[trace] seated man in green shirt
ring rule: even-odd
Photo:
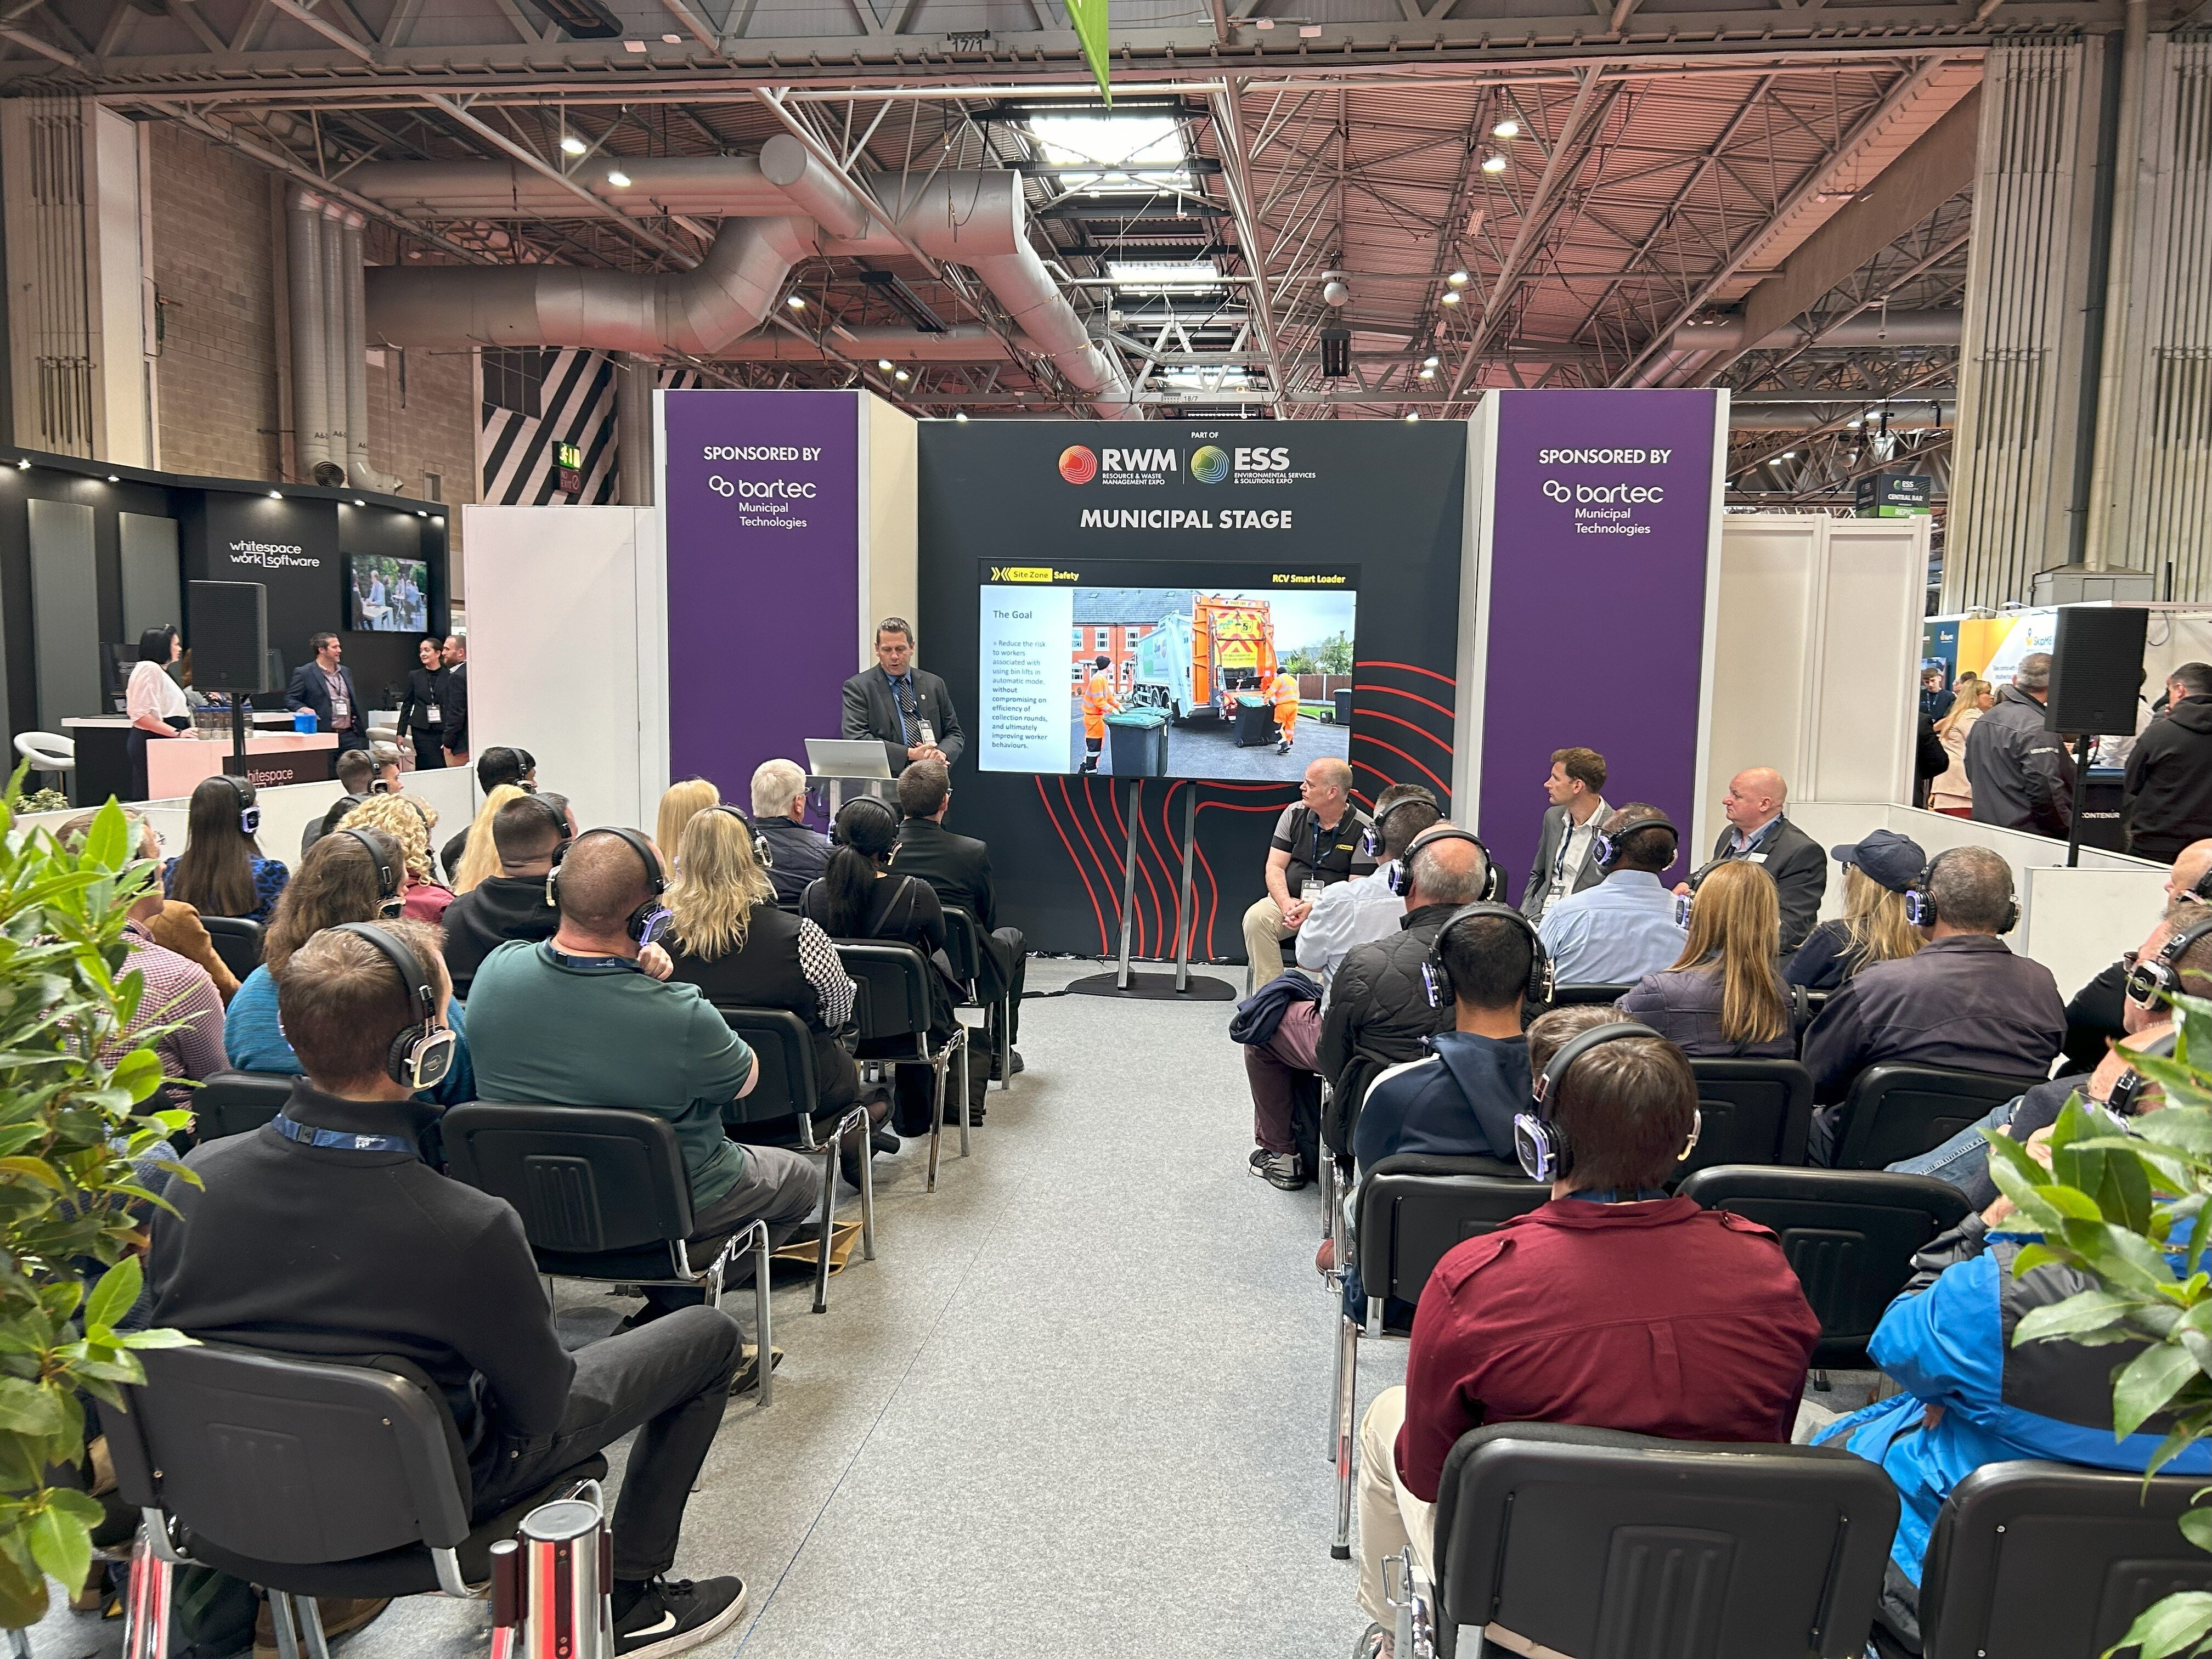
[[[639,831],[593,829],[572,842],[554,883],[560,925],[550,941],[508,941],[479,966],[469,1000],[471,1047],[479,1098],[484,1102],[629,1108],[665,1116],[674,1124],[690,1181],[695,1241],[714,1240],[764,1218],[779,1243],[811,1213],[819,1188],[818,1170],[806,1157],[782,1148],[734,1144],[724,1135],[721,1106],[750,1091],[758,1070],[755,1056],[694,986],[664,981],[671,968],[651,939],[667,915],[658,902],[664,877],[657,848]],[[635,1322],[703,1298],[702,1292],[655,1286],[645,1291],[650,1306]]]

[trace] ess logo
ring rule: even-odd
[[[1227,453],[1217,447],[1205,446],[1194,452],[1189,465],[1189,474],[1195,481],[1207,484],[1218,483],[1228,476],[1230,470],[1230,458]]]
[[[1073,484],[1083,484],[1090,482],[1097,476],[1098,470],[1097,459],[1093,452],[1087,447],[1079,445],[1069,447],[1062,452],[1058,462],[1058,470],[1064,480]]]

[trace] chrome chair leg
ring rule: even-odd
[[[861,1127],[863,1153],[860,1162],[860,1196],[862,1216],[862,1245],[864,1259],[872,1261],[876,1259],[875,1231],[872,1175],[872,1124],[867,1121],[863,1110]]]
[[[313,1596],[295,1596],[290,1598],[300,1621],[303,1659],[330,1659],[327,1642],[321,1624],[318,1603]]]
[[[925,1192],[933,1193],[936,1190],[941,1146],[943,1121],[946,1099],[945,1067],[940,1063],[930,1066],[933,1082],[933,1103]]]
[[[1000,999],[999,1028],[996,1038],[993,1044],[994,1060],[1000,1073],[1000,1086],[1002,1092],[1011,1090],[1012,1041],[1011,1033],[1014,1005],[1012,994],[1009,992]]]
[[[757,1348],[760,1364],[757,1407],[763,1410],[771,1404],[774,1370],[770,1298],[770,1245],[768,1228],[764,1220],[753,1223],[754,1291]]]
[[[1331,1554],[1335,1559],[1349,1559],[1353,1474],[1357,1352],[1359,1328],[1357,1322],[1340,1315],[1336,1399],[1336,1517]]]
[[[300,1638],[295,1623],[293,1599],[288,1595],[270,1589],[266,1594],[280,1659],[301,1659]]]
[[[835,1137],[823,1152],[824,1160],[823,1185],[820,1202],[822,1210],[812,1310],[817,1314],[826,1312],[832,1240],[836,1212],[836,1183],[837,1177],[838,1143]]]
[[[964,1030],[956,1037],[959,1050],[960,1088],[958,1115],[960,1156],[964,1158],[970,1155],[970,1107],[972,1079],[969,1067],[973,1046]]]

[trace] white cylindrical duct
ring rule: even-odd
[[[325,202],[320,234],[323,279],[323,336],[325,361],[325,392],[330,460],[343,471],[349,466],[350,451],[348,422],[347,374],[344,361],[346,273],[343,222],[345,210],[335,202]]]
[[[1863,419],[1863,432],[1869,435],[1882,427],[1886,413],[1887,430],[1920,430],[1950,428],[1956,422],[1955,397],[1948,394],[1940,399],[1920,401],[1902,400],[1886,405],[1815,401],[1799,403],[1731,403],[1729,422],[1732,431],[1820,430],[1855,417]]]
[[[346,281],[343,299],[343,333],[340,343],[344,356],[349,479],[357,486],[386,493],[398,493],[402,480],[374,469],[369,458],[365,319],[363,233],[366,219],[359,212],[349,210],[342,220],[342,252]]]
[[[1857,348],[1888,345],[1956,345],[1960,341],[1963,315],[1955,308],[1905,312],[1868,311],[1834,325],[1817,342],[1820,348]],[[1778,349],[1806,345],[1811,339],[1805,330],[1794,325],[1777,331],[1747,346],[1743,339],[1744,322],[1740,315],[1686,323],[1670,338],[1669,349],[1685,355],[1738,349]],[[1658,384],[1656,379],[1647,381],[1639,376],[1638,384]]]
[[[323,199],[319,196],[295,187],[288,196],[287,209],[292,407],[296,467],[301,479],[313,479],[315,466],[331,459],[327,426],[326,379],[328,364],[324,331],[323,265],[321,242]]]
[[[819,161],[796,137],[786,132],[771,137],[763,148],[757,165],[762,178],[782,191],[791,204],[814,219],[825,235],[843,240],[859,239],[882,226],[868,204],[844,180]]]
[[[563,184],[517,161],[495,161],[454,162],[366,162],[346,173],[346,188],[411,217],[597,217],[591,205]],[[656,217],[671,213],[713,216],[781,216],[793,211],[793,199],[763,176],[761,161],[751,156],[612,158],[601,155],[581,163],[566,176],[593,197],[634,217]],[[619,171],[630,183],[615,185],[608,176]]]

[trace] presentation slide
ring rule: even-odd
[[[1205,781],[1297,781],[1315,757],[1346,757],[1355,655],[1358,567],[1080,559],[1069,565],[1015,567],[986,562],[981,566],[979,767],[990,771],[1166,777]]]

